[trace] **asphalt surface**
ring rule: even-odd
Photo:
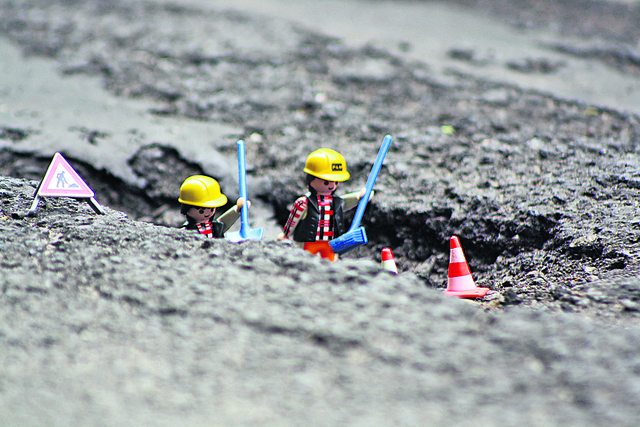
[[[639,328],[607,326],[586,318],[515,309],[497,315],[425,287],[418,277],[410,273],[395,276],[371,261],[349,260],[331,264],[279,243],[207,241],[189,232],[126,219],[115,210],[98,217],[85,204],[66,199],[48,199],[36,218],[14,219],[9,214],[30,199],[34,186],[6,177],[0,182],[4,199],[2,207],[2,346],[0,415],[5,426],[132,425],[368,425],[633,425],[638,422]]]
[[[291,2],[257,1],[187,3],[14,1],[1,3],[0,144],[0,285],[0,426],[341,425],[636,426],[640,420],[640,327],[639,234],[636,213],[640,178],[638,92],[637,2],[421,2]],[[307,153],[324,145],[344,153],[352,176],[340,191],[361,189],[384,134],[395,137],[363,222],[371,242],[333,264],[274,241],[295,198],[304,190],[300,172]],[[235,140],[247,140],[252,225],[267,228],[265,240],[234,245],[224,240],[209,241],[176,227],[181,221],[175,198],[183,178],[197,172],[215,176],[232,201],[237,194]],[[35,217],[23,215],[55,151],[60,151],[93,189],[108,215],[96,215],[85,202],[45,197]],[[459,235],[477,284],[493,290],[483,299],[465,300],[445,296],[450,235]],[[397,276],[381,270],[379,253],[386,245],[392,248],[401,274]]]

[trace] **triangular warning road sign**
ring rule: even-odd
[[[44,177],[37,189],[33,201],[29,210],[29,215],[34,215],[37,209],[40,197],[71,197],[81,199],[85,199],[94,210],[96,212],[102,214],[106,213],[94,197],[94,193],[91,189],[60,153],[55,153],[54,157],[46,172]]]
[[[94,193],[89,186],[88,186],[60,153],[55,153],[54,157],[46,172],[38,190],[37,195],[51,197],[65,197],[88,198],[93,197]]]

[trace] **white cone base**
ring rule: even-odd
[[[382,261],[382,269],[388,271],[398,274],[397,267],[395,261],[392,259],[386,261]]]
[[[471,275],[466,275],[464,276],[448,278],[448,286],[444,293],[448,295],[463,297],[482,297],[486,295],[490,289],[481,287],[476,287],[475,283]]]

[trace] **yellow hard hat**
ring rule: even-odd
[[[343,156],[334,150],[322,148],[312,152],[308,157],[305,165],[304,172],[313,176],[330,181],[345,181],[349,179],[350,175],[347,170],[346,162]]]
[[[227,202],[227,197],[221,193],[220,187],[217,181],[210,177],[202,175],[195,175],[186,179],[181,186],[180,191],[180,196],[178,200],[181,203],[195,206],[211,208],[225,205]]]

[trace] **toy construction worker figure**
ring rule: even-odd
[[[339,197],[334,194],[340,183],[349,179],[350,175],[347,170],[346,162],[342,155],[332,149],[320,149],[313,152],[308,156],[304,170],[309,192],[296,200],[282,234],[278,236],[278,240],[292,239],[305,250],[335,262],[337,255],[331,249],[329,241],[340,236],[345,233],[344,212],[356,207],[360,199],[364,194],[364,190]]]
[[[200,175],[195,175],[186,179],[181,186],[180,191],[180,196],[178,200],[181,204],[181,213],[186,216],[186,221],[180,228],[192,230],[197,230],[202,234],[209,238],[218,238],[223,237],[225,232],[235,223],[240,216],[241,209],[245,202],[243,198],[238,199],[236,205],[223,214],[216,220],[213,219],[217,207],[224,206],[227,202],[227,197],[221,193],[220,187],[217,181],[211,177]]]

